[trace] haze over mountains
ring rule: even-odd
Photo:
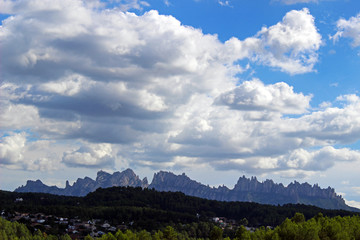
[[[353,211],[360,211],[357,209],[346,205],[344,199],[340,196],[336,194],[334,189],[329,187],[325,189],[320,188],[317,184],[312,186],[307,183],[299,183],[295,181],[287,186],[275,183],[271,179],[260,183],[255,177],[247,178],[244,176],[239,179],[232,190],[225,186],[212,187],[202,184],[191,179],[184,174],[176,175],[170,172],[161,171],[155,174],[150,186],[146,177],[142,181],[130,168],[122,172],[117,172],[110,174],[103,171],[99,171],[95,180],[88,177],[80,178],[71,186],[67,180],[65,188],[59,188],[55,186],[48,186],[44,184],[39,180],[36,181],[28,180],[25,186],[18,187],[14,192],[37,192],[71,196],[84,196],[98,188],[106,188],[116,186],[126,186],[148,188],[160,191],[182,192],[187,195],[213,200],[226,201],[236,201],[255,202],[265,204],[280,205],[288,203],[312,205],[327,209],[341,209]]]

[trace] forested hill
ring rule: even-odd
[[[82,219],[105,219],[115,224],[120,224],[124,222],[133,222],[135,227],[152,230],[171,223],[180,223],[184,224],[193,222],[204,221],[209,221],[214,217],[224,217],[228,219],[232,219],[238,222],[245,219],[249,226],[274,226],[278,225],[287,218],[291,218],[297,212],[303,213],[307,219],[316,215],[320,212],[329,217],[338,216],[343,216],[358,215],[358,213],[350,212],[342,210],[327,210],[312,206],[297,204],[287,204],[282,206],[264,205],[256,203],[244,202],[224,202],[187,196],[179,192],[158,192],[154,190],[128,187],[113,187],[104,189],[100,188],[84,197],[76,197],[58,196],[49,194],[31,193],[21,193],[0,191],[0,205],[3,210],[11,212],[11,211],[41,213],[67,217],[78,217]],[[14,201],[20,198],[23,201]]]

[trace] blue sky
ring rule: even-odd
[[[360,198],[360,96],[359,90],[360,62],[360,2],[353,0],[231,0],[227,1],[213,0],[127,0],[109,1],[51,0],[9,1],[1,0],[0,55],[1,59],[0,112],[0,189],[11,190],[25,183],[27,179],[40,179],[51,185],[65,186],[65,180],[75,181],[79,177],[89,176],[95,178],[97,170],[120,171],[130,167],[141,177],[151,178],[154,171],[165,170],[180,173],[184,172],[197,181],[215,186],[225,184],[231,189],[241,175],[256,176],[261,180],[269,179],[287,184],[295,180],[325,187],[331,186],[353,206],[359,206]]]

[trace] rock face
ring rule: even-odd
[[[249,179],[244,176],[240,178],[232,190],[224,186],[220,186],[216,188],[207,186],[190,179],[185,174],[179,175],[174,175],[173,173],[160,171],[160,172],[155,174],[152,182],[148,187],[160,191],[177,191],[185,193],[187,195],[199,197],[213,200],[224,201],[238,201],[255,202],[265,204],[279,205],[290,203],[297,204],[297,203],[317,206],[322,208],[331,209],[342,209],[352,211],[359,211],[359,210],[346,205],[344,199],[336,194],[333,188],[322,189],[317,185],[311,186],[310,184],[306,183],[301,184],[297,182],[292,183],[285,187],[283,184],[276,184],[271,180],[267,180],[263,182],[259,182],[256,177],[252,177]]]
[[[59,192],[61,189],[55,186],[52,186],[50,187],[42,183],[42,181],[38,180],[34,181],[28,180],[25,187],[23,187],[23,186],[16,189],[15,191],[20,192],[38,192],[54,194],[59,194]],[[19,190],[19,191],[16,190],[20,189]],[[25,191],[20,191],[23,190]]]
[[[163,191],[182,192],[187,195],[213,200],[224,201],[236,201],[255,202],[265,204],[279,205],[290,203],[297,204],[297,203],[317,206],[322,208],[331,209],[340,209],[352,211],[360,211],[359,209],[353,208],[346,205],[344,199],[335,193],[335,190],[329,187],[326,189],[322,189],[317,185],[312,186],[307,183],[299,183],[295,181],[287,186],[275,183],[271,180],[267,180],[263,182],[259,182],[255,176],[249,179],[244,176],[239,178],[233,189],[230,189],[225,186],[214,187],[210,187],[195,181],[191,179],[184,174],[180,175],[176,175],[170,172],[161,171],[155,174],[150,185],[145,177],[142,181],[130,168],[122,172],[117,172],[110,174],[103,171],[98,171],[96,180],[86,177],[82,179],[80,178],[71,186],[67,180],[65,188],[59,188],[55,186],[48,187],[39,180],[35,181],[27,181],[27,184],[16,189],[15,192],[38,192],[72,196],[84,196],[90,192],[94,191],[98,188],[106,188],[114,186],[127,186],[147,188],[152,188],[158,191]]]
[[[84,196],[91,192],[95,191],[98,188],[106,188],[116,186],[123,186],[140,187],[145,188],[148,186],[148,182],[145,177],[142,181],[130,168],[122,172],[116,172],[112,174],[107,173],[103,171],[98,171],[96,180],[86,177],[82,179],[80,178],[71,186],[67,180],[65,188],[60,188],[53,186],[50,187],[42,183],[40,180],[34,181],[29,180],[26,185],[15,189],[15,192],[36,192],[49,193],[58,195],[75,196]]]
[[[148,188],[153,188],[158,191],[170,191],[174,192],[178,191],[190,196],[194,196],[214,200],[225,201],[229,201],[227,197],[231,190],[224,186],[223,187],[213,188],[202,184],[193,180],[192,180],[183,173],[182,175],[176,175],[170,172],[161,171],[154,174],[152,182]]]

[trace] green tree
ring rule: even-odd
[[[145,240],[151,240],[152,238],[150,233],[145,230],[140,231],[137,235],[138,239]]]
[[[280,238],[280,239],[287,240],[294,240],[298,234],[298,227],[296,223],[294,222],[293,222],[287,218],[280,226],[275,229],[275,230],[278,234]]]
[[[214,226],[210,233],[210,240],[219,240],[223,239],[223,230],[220,228],[216,226]]]
[[[105,234],[99,239],[104,240],[117,240],[115,236],[111,233],[106,233],[108,234]]]
[[[163,239],[163,233],[160,231],[155,232],[152,236],[152,240],[159,240]]]
[[[248,240],[252,239],[250,237],[250,232],[246,230],[246,228],[245,227],[241,225],[237,230],[235,236],[237,240]]]
[[[291,222],[292,221],[296,223],[301,223],[305,222],[305,218],[304,214],[300,213],[296,212],[298,213],[295,213],[294,217],[291,218]]]
[[[85,236],[84,240],[93,240],[93,239],[90,235],[86,235],[88,236]],[[71,239],[71,238],[70,237],[70,239]]]
[[[173,227],[169,226],[167,226],[163,232],[163,238],[167,240],[175,240],[177,239],[177,235],[178,235],[176,231],[175,231]]]

